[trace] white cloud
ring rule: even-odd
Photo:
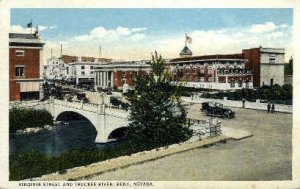
[[[30,29],[32,28],[23,27],[19,25],[12,25],[10,28],[10,32],[13,33],[31,33],[31,30],[35,30],[35,28]],[[42,31],[50,29],[57,29],[57,26],[55,25],[51,26],[39,25],[38,27],[39,31]]]
[[[146,33],[147,28],[129,28],[120,26],[113,29],[107,29],[103,27],[96,27],[89,32],[81,35],[75,36],[65,40],[63,47],[63,52],[64,54],[88,56],[99,56],[99,44],[102,48],[102,56],[107,58],[133,60],[150,59],[152,51],[157,50],[165,58],[174,58],[178,57],[180,52],[184,46],[185,40],[184,32],[179,34],[175,32],[168,35],[150,35]],[[291,45],[291,31],[292,27],[287,25],[276,25],[271,22],[265,22],[267,23],[251,25],[247,27],[239,28],[225,28],[217,30],[197,30],[189,32],[189,36],[193,38],[193,43],[189,47],[192,51],[194,55],[216,54],[237,53],[241,53],[243,48],[252,48],[261,46],[266,47],[274,47],[285,48]],[[58,42],[54,46],[52,43],[52,48],[56,48],[58,53],[60,50],[60,46]],[[286,57],[289,57],[291,53],[291,48],[286,48]]]
[[[120,26],[116,27],[118,28],[112,29],[107,29],[103,27],[97,27],[93,29],[87,34],[75,36],[74,35],[73,40],[82,42],[86,42],[94,40],[98,40],[104,42],[112,42],[121,40],[125,40],[126,38],[131,39],[137,39],[137,38],[141,39],[145,37],[145,34],[140,33],[146,30],[146,28],[128,28]]]
[[[265,32],[272,31],[276,29],[276,25],[272,22],[266,22],[263,24],[255,24],[250,27],[250,31],[254,33],[260,33]]]
[[[31,31],[31,29],[29,28],[23,28],[22,26],[18,25],[12,25],[10,28],[10,32],[13,33],[30,33]]]
[[[55,25],[49,26],[39,25],[38,27],[39,31],[41,31],[49,29],[57,29],[57,26]]]

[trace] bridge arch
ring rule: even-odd
[[[108,140],[113,139],[121,139],[125,137],[125,133],[128,129],[129,128],[124,126],[119,128],[118,128],[114,130],[109,133],[108,134]]]
[[[48,110],[53,116],[55,120],[67,121],[68,120],[74,120],[73,117],[78,117],[89,120],[94,127],[96,128],[97,134],[95,142],[103,143],[107,142],[110,134],[115,130],[119,128],[128,126],[128,113],[123,111],[107,108],[103,105],[86,104],[75,102],[69,103],[71,102],[57,100],[53,100],[46,104],[44,108]],[[114,132],[121,132],[121,130],[117,130],[119,131]]]
[[[55,120],[58,121],[70,121],[83,120],[88,121],[90,122],[88,118],[87,118],[83,115],[79,113],[72,111],[64,111],[60,113],[56,116]]]

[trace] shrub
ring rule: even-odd
[[[9,128],[10,132],[15,132],[16,130],[35,127],[42,127],[45,125],[53,125],[53,117],[48,111],[43,109],[41,110],[30,109],[20,108],[15,108],[15,107],[9,110]]]

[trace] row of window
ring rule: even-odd
[[[85,69],[85,66],[81,66],[81,69]],[[94,69],[94,66],[90,66],[90,69]]]
[[[85,75],[85,71],[82,71],[81,74],[83,77]],[[95,73],[93,72],[92,70],[90,73],[91,75]]]

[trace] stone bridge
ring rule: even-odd
[[[95,141],[99,143],[104,143],[108,142],[108,138],[111,133],[116,130],[122,128],[127,127],[129,123],[128,118],[129,112],[113,108],[108,108],[103,104],[95,105],[97,104],[91,104],[79,102],[70,102],[58,100],[51,100],[48,102],[43,104],[41,108],[44,108],[50,112],[53,116],[55,120],[59,120],[61,115],[67,113],[71,113],[79,114],[87,119],[93,124],[97,131],[97,135]]]

